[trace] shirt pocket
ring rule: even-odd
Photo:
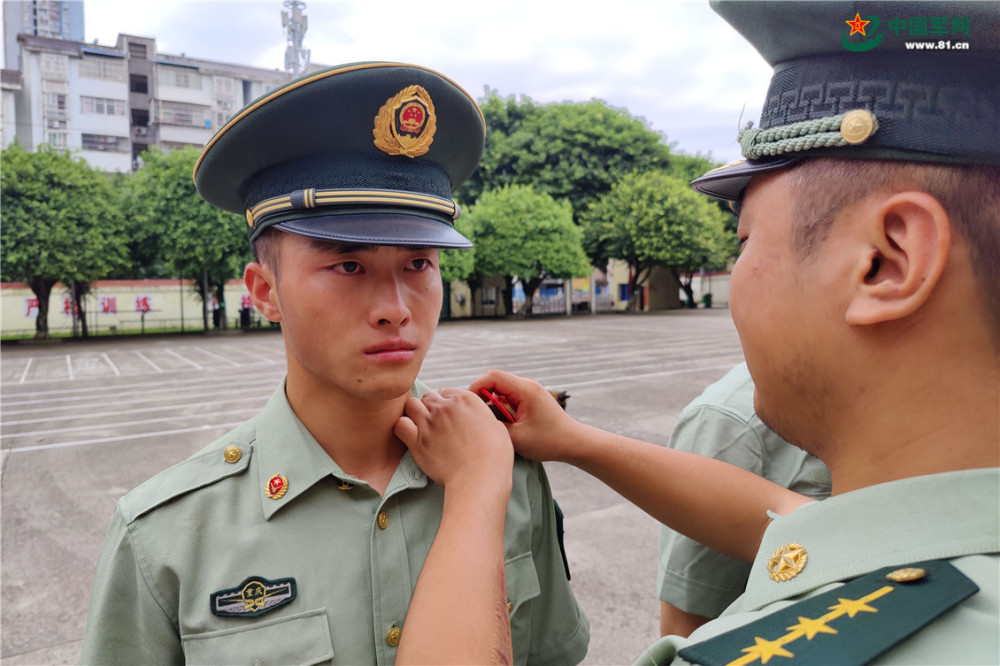
[[[540,586],[531,551],[509,558],[505,563],[507,596],[511,627],[511,634],[515,654],[513,663],[524,663],[529,650],[531,635],[531,600],[540,596]]]
[[[334,654],[327,613],[325,608],[298,613],[291,616],[246,625],[229,629],[181,637],[186,664],[241,665],[311,665],[332,662]]]

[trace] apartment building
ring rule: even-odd
[[[45,143],[80,155],[96,168],[111,172],[128,172],[140,167],[142,151],[155,144],[167,152],[186,146],[201,147],[232,115],[250,101],[288,81],[289,74],[285,72],[159,53],[154,38],[120,34],[115,45],[111,46],[18,33],[20,72],[4,72],[3,146],[14,140],[9,128],[13,125],[18,142],[30,151]],[[13,108],[14,123],[7,116],[9,107]]]

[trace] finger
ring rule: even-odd
[[[410,396],[404,404],[404,415],[413,420],[414,424],[421,423],[425,423],[429,417],[429,411],[426,405],[419,399]]]
[[[407,416],[401,416],[396,422],[394,428],[395,435],[410,449],[418,440],[419,431],[417,426],[412,419]]]
[[[458,396],[462,396],[470,392],[465,389],[451,387],[442,388],[439,392],[442,396],[446,398],[450,398]]]

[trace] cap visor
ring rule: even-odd
[[[371,245],[384,245],[414,247],[456,248],[471,248],[474,244],[446,222],[418,215],[358,213],[311,217],[280,222],[273,225],[284,231],[323,240]]]
[[[788,167],[800,161],[802,157],[795,156],[766,161],[744,161],[714,169],[692,182],[689,187],[700,193],[725,200],[734,201],[740,197],[752,178],[759,174]]]

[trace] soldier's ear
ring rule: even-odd
[[[917,312],[928,300],[938,284],[949,257],[951,242],[951,223],[947,212],[934,197],[919,191],[906,191],[875,200],[870,205],[860,206],[853,211],[859,218],[855,266],[852,272],[851,296],[845,312],[846,322],[852,325],[868,325],[900,320]]]
[[[267,266],[254,261],[246,266],[244,274],[244,282],[247,288],[256,308],[261,315],[270,321],[275,322],[281,321],[280,304],[276,287],[277,282],[275,272]]]

